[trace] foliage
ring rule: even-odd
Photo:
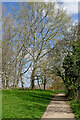
[[[80,45],[79,47],[80,43],[80,40],[78,36],[76,41],[75,39],[74,42],[72,44],[72,50],[65,58],[63,63],[63,67],[65,70],[65,77],[64,82],[66,85],[66,89],[67,87],[69,97],[71,97],[75,99],[79,98],[78,97],[78,90],[80,87]],[[77,34],[79,37],[79,32]]]
[[[80,100],[71,100],[70,103],[72,109],[75,115],[75,118],[78,120],[80,120]]]

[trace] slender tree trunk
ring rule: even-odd
[[[75,89],[74,92],[74,99],[77,100],[78,100],[78,89]]]
[[[17,78],[16,84],[16,88],[18,88],[19,78]]]
[[[46,83],[46,77],[44,77],[44,89],[45,91]]]
[[[5,82],[4,75],[2,75],[2,88],[5,89]]]
[[[5,89],[5,81],[6,80],[2,81],[2,88]]]
[[[7,76],[6,78],[6,87],[8,90],[9,86],[9,81]]]
[[[78,93],[78,98],[80,101],[80,88],[79,86]]]
[[[16,59],[14,67],[14,77],[13,84],[13,88],[16,88],[16,84],[17,76],[17,59]]]
[[[21,72],[22,74],[22,61],[20,59],[20,73],[21,85],[22,89],[24,89],[24,81],[23,83]]]
[[[68,89],[68,95],[67,93],[68,97],[72,97],[72,90]]]
[[[39,79],[37,75],[37,81],[39,88],[40,90],[41,88],[39,83]]]
[[[34,85],[35,77],[35,67],[32,71],[31,80],[31,89],[34,90],[35,90],[35,83]]]
[[[15,88],[15,82],[13,80],[13,83],[12,87]]]
[[[21,84],[22,90],[24,87],[24,82],[22,80],[22,75],[21,78]]]
[[[31,81],[32,82],[31,85],[32,90],[35,90],[34,79],[33,77]]]
[[[44,91],[45,89],[46,84],[44,82]]]

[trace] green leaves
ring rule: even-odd
[[[68,54],[65,58],[63,63],[63,67],[65,70],[65,81],[66,87],[68,90],[68,92],[71,92],[69,90],[71,90],[72,94],[68,93],[70,94],[71,97],[71,94],[74,99],[78,97],[77,95],[80,84],[80,45],[79,47],[80,42],[79,37],[77,37],[78,39],[72,43],[72,55]],[[80,34],[78,33],[77,33],[78,35]]]

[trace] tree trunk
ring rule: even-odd
[[[44,77],[44,89],[45,91],[46,83],[46,77]]]
[[[19,78],[17,78],[16,84],[16,88],[18,88]]]
[[[78,98],[80,101],[80,88],[79,86],[78,93]]]
[[[35,90],[35,83],[34,85],[35,77],[35,69],[32,70],[31,81],[31,89],[34,90]]]
[[[24,87],[24,82],[22,80],[22,75],[21,78],[21,84],[22,90]]]
[[[44,91],[45,89],[46,84],[44,82]]]
[[[39,83],[39,79],[37,75],[37,81],[39,88],[40,90],[41,88]]]
[[[17,74],[17,70],[16,72],[17,68],[17,58],[15,64],[14,68],[15,66],[14,73],[14,77],[13,84],[13,88],[16,88],[16,84]]]
[[[31,82],[31,89],[34,90],[35,90],[34,79],[34,77]]]
[[[5,89],[5,82],[4,75],[2,75],[2,88]]]
[[[5,81],[6,80],[2,81],[2,88],[5,89]]]
[[[9,81],[7,76],[6,78],[6,87],[8,90],[9,86]]]
[[[67,98],[72,97],[72,90],[68,89],[67,88],[68,92],[68,94],[66,95],[69,97]]]

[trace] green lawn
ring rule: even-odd
[[[70,103],[72,109],[75,115],[75,118],[77,118],[77,120],[80,120],[80,100],[71,100]]]
[[[2,117],[2,90],[0,88],[0,120]]]
[[[51,100],[52,96],[57,92],[62,92],[64,91],[60,91],[44,90],[46,91],[42,90],[29,91],[23,90],[3,90],[2,93],[3,97],[2,98],[2,117],[5,118],[41,118],[45,111],[47,106]]]

